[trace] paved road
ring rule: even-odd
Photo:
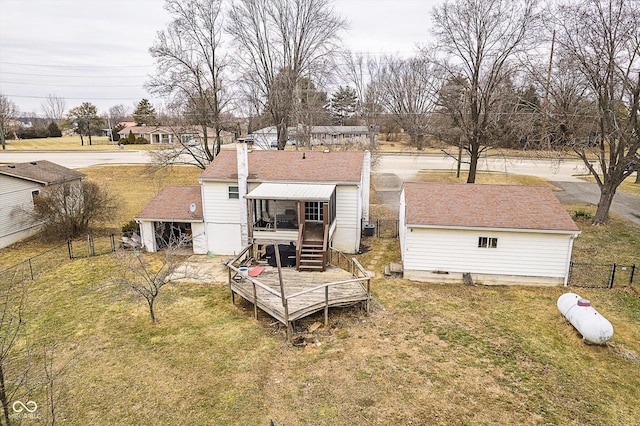
[[[0,163],[17,163],[44,160],[50,161],[72,169],[89,167],[94,165],[103,164],[145,164],[150,162],[150,158],[147,151],[132,151],[126,150],[108,151],[4,151],[0,151]]]
[[[564,204],[586,203],[588,204],[597,205],[599,200],[600,192],[598,185],[594,183],[584,182],[573,182],[551,181],[551,183],[563,190],[555,193],[560,202]],[[619,191],[615,195],[611,208],[611,211],[639,225],[640,225],[640,197]]]
[[[580,160],[512,159],[497,157],[490,157],[482,159],[478,169],[485,171],[501,171],[507,173],[538,176],[549,180],[564,191],[556,193],[562,203],[584,203],[597,204],[599,196],[598,185],[581,181],[575,176],[587,174],[587,169]],[[388,204],[396,208],[399,202],[399,192],[403,181],[414,181],[419,171],[438,170],[455,170],[456,164],[454,159],[443,155],[410,155],[386,154],[378,157],[374,166],[372,179],[377,192],[377,202]],[[151,162],[147,151],[123,150],[107,151],[0,151],[0,163],[11,163],[44,160],[48,160],[70,168],[81,168],[101,164],[145,164]],[[620,192],[615,195],[612,211],[640,225],[640,198]]]
[[[507,173],[542,177],[549,180],[580,182],[576,175],[588,175],[588,171],[581,160],[565,159],[531,159],[496,157],[486,157],[479,162],[478,171],[494,171]],[[380,173],[394,173],[404,181],[415,179],[416,174],[420,171],[439,170],[456,170],[456,162],[453,158],[443,155],[402,155],[386,154],[379,157],[373,171]]]

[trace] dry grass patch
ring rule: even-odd
[[[107,188],[111,194],[115,196],[119,202],[119,208],[110,220],[102,225],[107,228],[119,228],[134,218],[155,195],[166,185],[186,185],[191,186],[198,185],[198,179],[203,171],[195,166],[174,166],[157,170],[144,166],[96,166],[78,170],[87,175],[86,179],[93,181]]]
[[[84,138],[84,145],[81,145],[81,140],[79,135],[73,135],[71,136],[65,136],[58,138],[46,138],[6,140],[6,149],[16,151],[48,151],[52,150],[61,151],[96,151],[119,150],[118,142],[111,142],[107,136],[92,136],[92,144],[90,145],[87,137]],[[128,150],[149,150],[158,149],[159,145],[143,144],[138,145],[125,145],[123,149]]]
[[[498,172],[488,172],[478,171],[476,175],[476,184],[483,184],[517,185],[536,186],[545,186],[555,188],[546,179],[533,176],[510,174]],[[418,173],[418,181],[427,182],[460,183],[466,183],[467,178],[466,173],[461,173],[461,177],[456,177],[456,173],[451,171],[439,171],[423,170]]]

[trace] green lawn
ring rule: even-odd
[[[294,347],[285,341],[284,330],[263,312],[255,322],[251,304],[232,305],[227,285],[221,282],[175,284],[165,288],[157,303],[158,324],[150,324],[145,302],[110,283],[118,264],[109,256],[63,262],[27,287],[26,332],[15,351],[16,359],[23,359],[25,336],[32,347],[31,372],[36,389],[29,398],[38,403],[43,422],[46,418],[45,392],[37,384],[41,378],[41,348],[44,340],[55,341],[54,371],[62,370],[55,383],[58,422],[72,425],[109,424],[267,425],[272,418],[276,425],[481,424],[635,424],[640,414],[640,298],[633,290],[622,288],[613,290],[439,285],[384,278],[381,273],[384,263],[399,260],[398,241],[368,239],[369,250],[358,258],[366,266],[377,260],[372,286],[374,297],[370,315],[353,308],[330,312],[330,328],[316,330],[305,348]],[[586,221],[577,221],[583,232],[575,242],[574,258],[590,262],[615,261],[640,264],[640,228],[615,218],[606,226],[592,226]],[[614,339],[605,346],[587,346],[556,309],[557,298],[569,289],[588,299],[614,325]],[[131,168],[87,168],[91,179],[103,179],[119,190],[129,206],[118,222],[129,216],[140,195],[128,185],[154,185],[153,181]],[[30,255],[39,245],[28,242],[0,252],[0,260]],[[178,169],[183,175],[164,176],[163,183],[192,181],[191,171]],[[298,322],[300,332],[322,316]],[[570,211],[587,207],[569,206]]]

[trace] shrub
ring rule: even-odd
[[[127,139],[127,143],[132,144],[134,144],[136,140],[135,135],[130,131]]]
[[[122,226],[122,234],[125,236],[130,236],[134,233],[140,234],[139,228],[139,224],[134,220],[133,219],[130,221]]]
[[[134,144],[149,144],[149,142],[146,138],[142,137],[139,137],[135,139]]]
[[[49,134],[49,137],[62,137],[62,133],[60,129],[56,123],[52,122],[48,125],[47,129]]]
[[[590,213],[586,211],[582,210],[578,210],[574,212],[572,216],[574,220],[583,219],[587,220],[591,219],[593,215]]]

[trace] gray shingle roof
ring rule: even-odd
[[[577,226],[552,192],[550,188],[529,186],[464,184],[426,183],[404,183],[407,225],[442,227],[523,229],[530,230],[579,231]]]
[[[44,160],[0,166],[0,174],[31,181],[44,185],[58,184],[82,179],[85,175],[79,172],[45,160]]]

